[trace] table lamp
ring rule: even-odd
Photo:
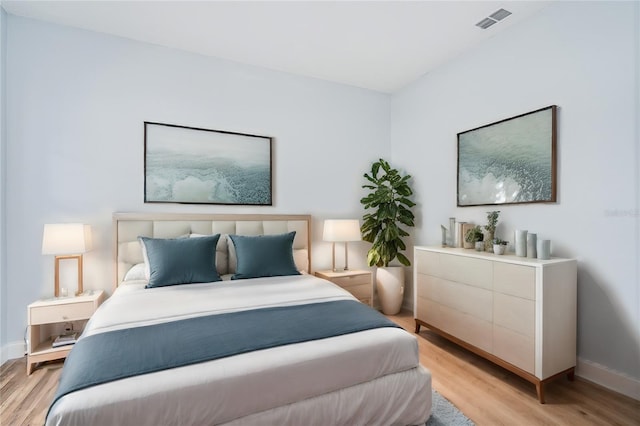
[[[332,271],[337,272],[335,264],[335,242],[344,242],[344,248],[345,264],[344,271],[348,270],[348,256],[347,243],[361,240],[360,224],[358,220],[346,219],[339,220],[324,220],[323,240],[332,242],[332,255],[333,259],[332,266]]]
[[[91,237],[90,226],[76,223],[71,223],[67,224],[45,224],[43,233],[42,252],[43,255],[55,255],[55,286],[54,293],[55,297],[59,297],[60,289],[59,273],[60,269],[60,260],[73,259],[77,259],[78,269],[78,288],[76,295],[83,294],[83,257],[82,253],[88,252],[91,248],[92,242]]]

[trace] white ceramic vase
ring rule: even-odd
[[[404,267],[400,266],[390,266],[388,267],[378,267],[376,273],[376,280],[377,290],[383,313],[387,315],[394,315],[400,312],[402,305],[404,290]]]
[[[527,257],[532,258],[536,258],[537,256],[537,234],[535,233],[528,233],[527,236]]]
[[[526,257],[527,253],[527,236],[528,230],[515,230],[515,248],[516,256],[522,257]]]
[[[546,239],[542,239],[544,240],[538,240],[537,243],[537,258],[542,260],[546,260],[550,259],[550,240]]]

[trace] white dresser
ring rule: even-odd
[[[463,249],[418,246],[414,248],[414,314],[417,334],[421,325],[482,356],[535,384],[539,401],[544,404],[544,383],[564,374],[572,381],[576,363],[577,262],[572,259],[537,260],[509,255],[499,255]]]

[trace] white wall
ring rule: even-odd
[[[6,50],[6,13],[0,8],[0,364],[4,363],[8,356],[7,349],[7,297],[6,264],[5,213],[5,194],[6,148],[5,95],[5,66],[6,62],[5,58]]]
[[[315,217],[314,240],[321,240],[322,218],[360,217],[361,175],[378,156],[389,156],[389,95],[252,67],[86,31],[44,23],[8,15],[7,102],[7,277],[8,287],[7,326],[8,342],[21,341],[26,323],[26,306],[35,299],[53,294],[53,258],[40,255],[43,223],[77,221],[93,225],[95,249],[85,255],[85,287],[110,289],[112,281],[111,214],[117,211],[154,211],[232,213],[309,213]],[[144,120],[273,136],[274,207],[197,206],[143,203],[143,124]],[[319,242],[313,253],[313,268],[327,268],[331,263],[330,244]],[[350,259],[353,267],[364,266],[364,247],[355,247]]]
[[[578,354],[584,366],[601,366],[626,381],[640,398],[640,306],[638,266],[639,208],[638,157],[638,79],[639,71],[638,2],[558,2],[530,20],[499,34],[471,52],[427,75],[392,97],[391,159],[413,174],[418,200],[418,227],[413,239],[418,245],[440,244],[440,224],[447,226],[449,217],[486,224],[486,210],[501,210],[497,235],[511,241],[514,228],[526,229],[552,241],[552,255],[578,258]],[[553,104],[558,105],[558,202],[554,204],[456,208],[457,133]]]

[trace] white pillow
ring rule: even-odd
[[[146,276],[146,267],[145,263],[139,263],[132,266],[127,272],[124,277],[123,281],[142,280],[149,280]]]
[[[294,249],[293,252],[294,261],[298,270],[302,274],[308,274],[309,265],[308,250],[304,249]]]

